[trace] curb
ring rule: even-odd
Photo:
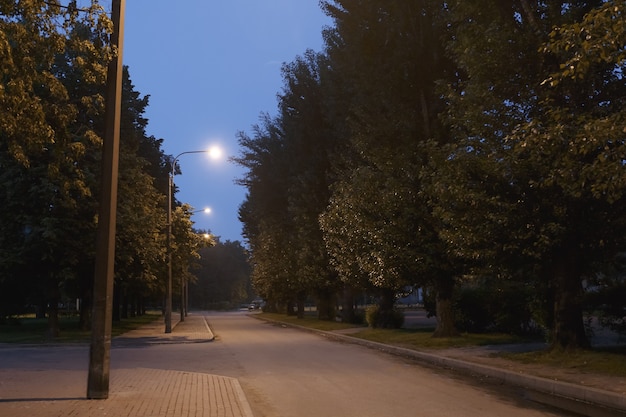
[[[626,396],[593,388],[555,380],[517,373],[489,366],[410,349],[393,346],[357,338],[346,335],[309,328],[293,324],[281,322],[256,316],[255,318],[264,321],[313,333],[330,339],[359,345],[391,354],[429,363],[441,367],[467,372],[496,380],[504,384],[520,387],[533,391],[537,393],[554,397],[554,401],[543,399],[540,402],[548,403],[559,408],[594,417],[622,415],[626,417]]]

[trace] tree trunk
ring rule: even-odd
[[[342,321],[346,323],[355,323],[356,319],[354,304],[355,300],[354,299],[353,289],[349,286],[347,284],[344,288],[342,296]]]
[[[584,326],[582,302],[583,296],[583,290],[580,277],[579,269],[575,260],[577,255],[563,257],[559,257],[554,272],[553,280],[554,284],[554,319],[551,346],[551,349],[562,350],[572,350],[582,348],[588,348],[590,344],[585,332]]]
[[[453,308],[453,303],[452,299],[454,288],[454,278],[441,277],[435,284],[436,298],[436,315],[437,323],[436,328],[433,334],[433,337],[454,337],[459,336],[459,333],[455,326]]]
[[[45,336],[47,340],[52,340],[58,337],[60,332],[59,318],[58,313],[58,299],[52,299],[48,307],[48,315],[46,335]]]
[[[58,306],[60,298],[60,294],[57,282],[56,280],[51,280],[49,283],[50,287],[47,294],[48,301],[47,310],[47,329],[45,334],[46,340],[51,340],[59,337],[60,329],[58,311]]]
[[[79,326],[81,330],[86,331],[91,330],[91,316],[92,308],[91,295],[83,294],[83,297],[81,299],[79,313]]]
[[[394,317],[394,313],[395,291],[391,289],[381,289],[381,295],[378,306],[379,309],[375,327],[382,328],[397,328]]]
[[[121,295],[121,318],[124,319],[128,319],[129,315],[128,307],[129,303],[129,298],[126,290],[124,290]]]
[[[318,314],[318,320],[334,320],[336,315],[335,302],[332,291],[326,289],[318,290],[318,300],[317,304]]]
[[[129,298],[129,317],[136,317],[139,315],[138,310],[138,299],[137,295],[133,293]]]
[[[306,293],[304,292],[299,292],[297,296],[297,318],[300,319],[304,319],[305,313],[305,307]]]
[[[114,283],[113,297],[112,310],[112,321],[114,322],[118,322],[121,320],[120,315],[120,289],[118,284]]]
[[[45,299],[43,299],[38,305],[36,311],[36,318],[38,319],[42,319],[46,318],[47,307],[47,303]]]

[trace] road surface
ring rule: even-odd
[[[422,366],[414,362],[363,347],[327,340],[322,337],[297,330],[263,322],[240,313],[210,313],[208,320],[218,339],[211,344],[205,371],[238,378],[247,396],[256,417],[312,417],[329,416],[356,417],[447,416],[506,417],[562,416],[566,414],[527,401],[517,389],[492,386],[442,369]]]
[[[246,312],[205,313],[217,339],[210,343],[138,345],[117,345],[111,351],[111,369],[125,369],[144,368],[213,374],[237,378],[242,386],[255,417],[422,417],[548,417],[569,415],[529,401],[515,388],[496,386],[446,370],[427,366],[360,346],[328,340],[323,337],[294,329],[267,323],[248,316]],[[9,368],[31,370],[23,375],[36,375],[39,370],[55,369],[54,380],[47,384],[47,396],[53,395],[66,399],[81,398],[85,395],[88,346],[74,345],[70,346],[26,348],[3,348],[0,355],[0,369]],[[0,380],[0,386],[10,398],[20,398],[10,391],[12,386],[24,386],[27,381]],[[28,398],[37,398],[37,392],[27,393]]]

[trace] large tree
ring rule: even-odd
[[[255,296],[250,278],[251,269],[248,250],[238,241],[230,241],[222,242],[218,240],[215,246],[203,248],[199,252],[200,256],[199,267],[193,271],[198,280],[191,285],[190,298],[189,302],[191,307],[200,309],[223,308],[231,308],[240,304],[251,302]]]
[[[1,314],[15,314],[28,305],[49,306],[49,332],[52,337],[58,333],[56,307],[61,299],[81,299],[81,322],[85,328],[89,324],[90,298],[92,291],[97,204],[104,110],[103,98],[107,64],[112,55],[108,42],[110,20],[95,0],[87,9],[78,9],[73,1],[66,8],[54,2],[0,2],[0,70],[3,75],[0,87],[0,101],[6,110],[0,121],[0,155],[2,192],[0,198],[4,210],[0,216],[2,266],[0,278],[1,294],[13,294],[14,302],[1,305],[12,307]],[[116,260],[118,288],[145,293],[146,288],[154,288],[157,274],[163,263],[164,187],[167,177],[160,140],[146,137],[144,112],[149,100],[135,91],[126,69],[124,75],[120,167],[119,229]]]
[[[444,7],[440,2],[428,1],[408,2],[404,1],[368,2],[353,0],[323,1],[326,12],[335,20],[335,27],[325,33],[329,63],[343,84],[330,101],[345,103],[344,124],[339,124],[341,134],[347,136],[348,148],[335,162],[337,176],[331,203],[322,218],[326,240],[336,265],[348,282],[355,267],[360,270],[357,279],[367,276],[370,284],[380,290],[382,311],[392,310],[395,294],[405,286],[417,283],[433,285],[436,289],[439,307],[437,337],[455,334],[450,306],[455,270],[437,233],[437,222],[432,218],[424,188],[431,177],[433,159],[448,138],[438,119],[444,104],[437,90],[437,83],[453,74],[453,67],[444,54],[442,39],[445,27],[440,17]],[[388,319],[391,314],[381,314],[383,322]]]
[[[522,272],[525,277],[536,277],[539,287],[547,287],[552,301],[550,332],[553,347],[569,349],[588,345],[582,318],[582,280],[623,245],[624,209],[624,86],[623,77],[624,53],[623,2],[534,2],[519,0],[486,9],[478,0],[450,3],[455,34],[450,48],[467,77],[450,96],[450,122],[456,129],[461,145],[450,154],[448,170],[455,173],[441,189],[448,202],[440,207],[442,217],[448,226],[445,234],[462,256],[476,260],[482,258],[482,265],[510,273]]]
[[[239,217],[243,225],[243,234],[251,248],[252,281],[258,294],[266,300],[268,310],[283,310],[293,299],[298,287],[292,278],[296,275],[294,256],[290,249],[292,224],[287,210],[288,206],[287,191],[288,159],[285,151],[284,136],[278,120],[266,115],[262,117],[261,124],[254,127],[254,136],[249,136],[240,132],[239,143],[243,150],[241,156],[235,160],[249,171],[237,182],[247,187],[248,193],[245,200],[239,208]]]
[[[320,319],[335,320],[335,297],[338,287],[335,271],[330,265],[318,218],[327,206],[330,193],[330,155],[335,151],[336,141],[325,106],[327,99],[326,89],[329,70],[329,63],[326,56],[309,50],[302,56],[297,57],[293,62],[283,65],[284,88],[279,101],[279,107],[281,127],[284,137],[288,169],[286,180],[287,210],[293,226],[289,232],[293,241],[289,249],[294,255],[296,274],[293,278],[297,283],[298,315],[303,317],[305,297],[310,296],[317,298],[318,315]]]
[[[27,302],[50,306],[50,336],[58,334],[56,307],[64,286],[75,277],[81,251],[90,250],[84,239],[94,227],[94,216],[84,216],[92,206],[90,183],[92,172],[82,162],[99,141],[92,127],[80,124],[78,115],[98,99],[98,87],[104,80],[106,65],[111,54],[107,41],[110,21],[96,1],[79,13],[73,4],[65,8],[50,2],[0,2],[0,72],[3,76],[0,86],[0,102],[4,110],[0,122],[0,158],[3,168],[2,216],[0,223],[2,252],[7,260],[0,283],[4,284],[25,276],[36,283]],[[85,88],[73,88],[72,83],[78,80]]]

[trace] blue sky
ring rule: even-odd
[[[242,240],[237,211],[245,196],[245,188],[235,185],[233,180],[242,176],[243,170],[226,159],[239,154],[236,135],[240,131],[251,133],[251,127],[258,122],[262,111],[276,115],[277,95],[282,90],[281,63],[292,61],[308,49],[322,50],[322,28],[332,22],[321,12],[317,0],[189,0],[182,2],[159,0],[126,0],[126,6],[123,60],[128,67],[134,87],[141,95],[150,95],[150,103],[145,116],[149,119],[148,134],[164,140],[164,152],[175,156],[183,152],[206,149],[216,143],[224,149],[226,158],[216,162],[203,154],[182,155],[178,161],[183,172],[174,179],[179,191],[176,198],[199,209],[210,206],[212,214],[197,213],[193,217],[196,228],[209,229],[223,240]]]

